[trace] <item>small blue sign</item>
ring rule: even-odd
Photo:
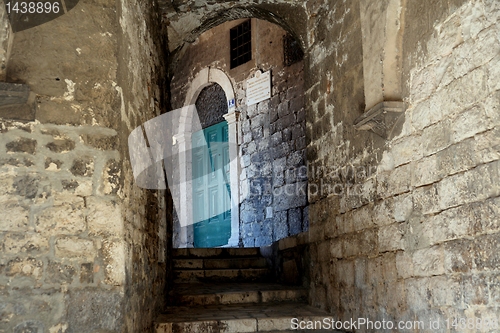
[[[228,101],[228,108],[236,107],[235,106],[235,99],[232,99]]]

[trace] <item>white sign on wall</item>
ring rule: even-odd
[[[247,80],[247,92],[246,90],[247,104],[249,106],[255,104],[270,98],[271,96],[271,75],[270,71],[265,72],[257,71],[254,77]]]

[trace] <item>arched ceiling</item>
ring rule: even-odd
[[[301,42],[303,48],[307,47],[306,39],[307,33],[307,17],[306,10],[304,5],[305,1],[287,0],[244,0],[238,1],[216,0],[158,0],[163,16],[163,20],[167,27],[170,52],[178,49],[186,43],[194,42],[200,34],[224,22],[236,19],[251,17],[262,19],[278,24],[291,33]]]

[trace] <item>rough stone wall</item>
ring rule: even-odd
[[[9,55],[13,37],[8,20],[7,11],[6,13],[4,2],[0,0],[0,81],[3,81],[5,79],[6,71],[6,67]]]
[[[163,301],[165,274],[166,204],[163,193],[140,190],[134,184],[128,161],[127,137],[130,130],[158,114],[164,105],[160,94],[165,92],[161,37],[155,26],[159,19],[133,1],[123,1],[117,9],[115,1],[90,1],[81,1],[74,9],[57,19],[37,27],[16,33],[7,70],[7,82],[25,83],[36,96],[35,120],[23,123],[1,118],[0,143],[0,209],[2,213],[0,220],[0,319],[0,332],[135,332],[148,330]]]
[[[118,85],[116,89],[121,98],[120,109],[123,129],[121,134],[123,161],[122,165],[124,194],[122,212],[124,217],[126,253],[125,268],[126,273],[124,318],[127,332],[138,332],[152,330],[152,323],[159,311],[165,304],[164,294],[171,276],[168,258],[168,250],[171,246],[171,232],[168,226],[172,223],[172,205],[165,191],[150,191],[141,189],[135,185],[129,158],[127,141],[130,131],[166,111],[169,97],[168,91],[166,63],[166,34],[161,26],[157,3],[153,1],[128,0],[121,2],[121,6],[118,10],[122,34],[118,50]]]
[[[367,317],[372,320],[423,321],[430,332],[429,320],[440,320],[442,330],[446,319],[498,319],[498,253],[499,228],[498,219],[499,173],[498,169],[499,41],[499,7],[497,1],[467,1],[427,3],[409,1],[407,5],[404,44],[404,87],[407,110],[400,120],[403,124],[401,132],[385,143],[370,132],[351,132],[352,119],[358,115],[356,107],[362,103],[362,86],[356,84],[347,90],[346,81],[358,82],[349,75],[362,60],[350,60],[360,43],[347,36],[358,29],[356,19],[348,16],[359,14],[354,1],[347,6],[337,3],[329,8],[331,15],[344,14],[326,22],[336,22],[328,29],[318,27],[317,31],[330,31],[335,42],[313,41],[311,55],[318,49],[323,51],[325,61],[310,59],[311,75],[320,74],[314,69],[333,64],[335,71],[321,74],[318,91],[312,83],[306,104],[311,103],[313,107],[308,110],[308,128],[312,143],[308,150],[308,161],[324,170],[320,177],[309,180],[313,184],[320,184],[321,179],[340,186],[325,189],[328,198],[314,197],[310,206],[311,300],[313,305],[327,309],[342,319]],[[324,53],[325,44],[338,46],[336,51]],[[329,75],[337,84],[329,90]],[[335,160],[328,161],[327,153],[335,156]],[[336,172],[335,166],[340,164],[345,166]],[[324,130],[320,124],[329,123]]]
[[[277,240],[308,230],[307,187],[307,172],[305,160],[305,114],[303,92],[303,61],[288,67],[272,69],[273,98],[251,106],[243,107],[241,117],[241,160],[243,186],[249,185],[243,191],[245,197],[240,206],[240,233],[244,247],[266,246]],[[237,95],[245,96],[244,84],[237,84]]]
[[[220,25],[202,34],[196,42],[182,50],[175,67],[172,83],[172,95],[173,105],[178,108],[184,103],[185,95],[191,81],[200,70],[206,67],[219,68],[227,73],[232,82],[236,99],[236,110],[240,112],[238,140],[240,144],[241,185],[242,199],[240,209],[240,245],[247,247],[270,245],[273,241],[302,232],[308,228],[307,194],[307,171],[305,167],[305,129],[304,88],[303,81],[304,65],[303,60],[288,67],[283,66],[283,37],[286,33],[283,29],[269,22],[252,18],[253,50],[253,57],[251,61],[233,69],[229,69],[229,29],[244,21],[231,21]],[[272,72],[272,98],[251,106],[246,106],[246,80],[252,76],[256,69]]]

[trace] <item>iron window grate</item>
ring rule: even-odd
[[[248,20],[230,30],[230,46],[231,50],[230,55],[231,60],[230,63],[230,67],[234,68],[243,64],[251,60],[252,58],[251,31],[251,22],[252,21]]]

